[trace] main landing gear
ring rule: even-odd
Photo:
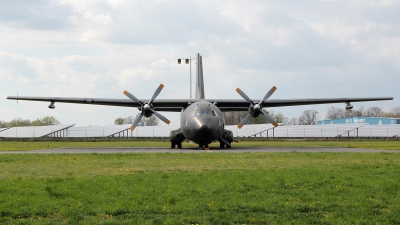
[[[177,145],[177,148],[182,148],[182,142],[178,142],[178,143],[171,142],[171,148],[175,148]]]
[[[224,147],[228,148],[231,148],[231,145],[228,145],[221,141],[220,142],[220,148],[226,148]]]

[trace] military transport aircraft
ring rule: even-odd
[[[157,111],[181,112],[179,129],[171,131],[170,136],[171,148],[182,148],[182,141],[187,139],[199,144],[199,149],[208,149],[208,145],[214,141],[220,141],[220,148],[230,148],[233,141],[233,132],[225,129],[224,118],[222,112],[229,111],[249,111],[248,115],[239,123],[238,128],[240,128],[248,122],[251,117],[264,116],[273,126],[278,126],[274,119],[263,111],[263,108],[302,105],[337,103],[346,103],[345,109],[350,109],[354,107],[349,102],[392,100],[392,97],[365,98],[340,98],[286,99],[282,100],[274,99],[269,100],[269,97],[277,90],[275,86],[270,89],[262,99],[250,99],[240,88],[235,89],[244,99],[204,99],[204,87],[202,69],[201,67],[196,74],[196,99],[163,99],[155,100],[165,85],[160,84],[150,99],[139,99],[127,91],[122,92],[130,99],[89,98],[51,97],[38,97],[8,96],[7,99],[19,100],[42,101],[50,102],[49,109],[55,109],[55,102],[117,106],[138,108],[141,112],[133,123],[130,130],[133,131],[140,121],[143,116],[148,117],[155,115],[161,120],[168,124],[171,122]],[[201,56],[198,55],[198,66],[202,66],[201,61]]]

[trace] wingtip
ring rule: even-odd
[[[132,132],[135,128],[136,127],[132,125],[130,128],[130,129]]]
[[[168,119],[164,122],[167,123],[169,126],[170,122]]]
[[[275,86],[273,86],[272,89],[274,91],[278,88]]]
[[[235,90],[239,93],[242,92],[240,88],[238,88]]]
[[[164,87],[163,83],[162,85],[161,83],[159,86],[159,89],[163,89]]]
[[[276,128],[278,125],[275,121],[273,124]]]
[[[240,129],[244,126],[243,125],[242,123],[239,123],[237,127]]]
[[[128,91],[124,90],[123,94],[128,95],[130,93]]]

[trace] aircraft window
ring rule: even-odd
[[[190,116],[196,116],[200,114],[198,109],[193,110],[190,114]]]
[[[205,115],[216,116],[215,112],[213,110],[212,112],[210,108],[206,109],[200,109],[199,105],[197,108],[192,111],[189,115],[192,116]]]
[[[208,114],[208,110],[200,110],[200,114],[203,115]]]

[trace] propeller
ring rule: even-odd
[[[140,100],[126,90],[123,93],[129,98],[137,103],[141,105],[141,112],[137,118],[135,120],[132,125],[130,129],[132,131],[136,128],[143,116],[149,117],[154,114],[157,117],[164,122],[170,125],[170,121],[165,117],[159,113],[154,110],[154,106],[152,104],[155,99],[160,93],[164,86],[165,85],[161,84],[159,86],[154,93],[152,97],[148,103],[140,101]]]
[[[246,100],[250,103],[251,110],[249,114],[238,124],[238,127],[239,129],[243,127],[243,125],[247,124],[251,116],[256,117],[260,114],[261,114],[272,124],[276,127],[278,126],[278,125],[272,117],[264,112],[262,109],[262,104],[274,93],[277,88],[274,85],[259,103],[255,103],[239,88],[236,89],[237,92]]]

